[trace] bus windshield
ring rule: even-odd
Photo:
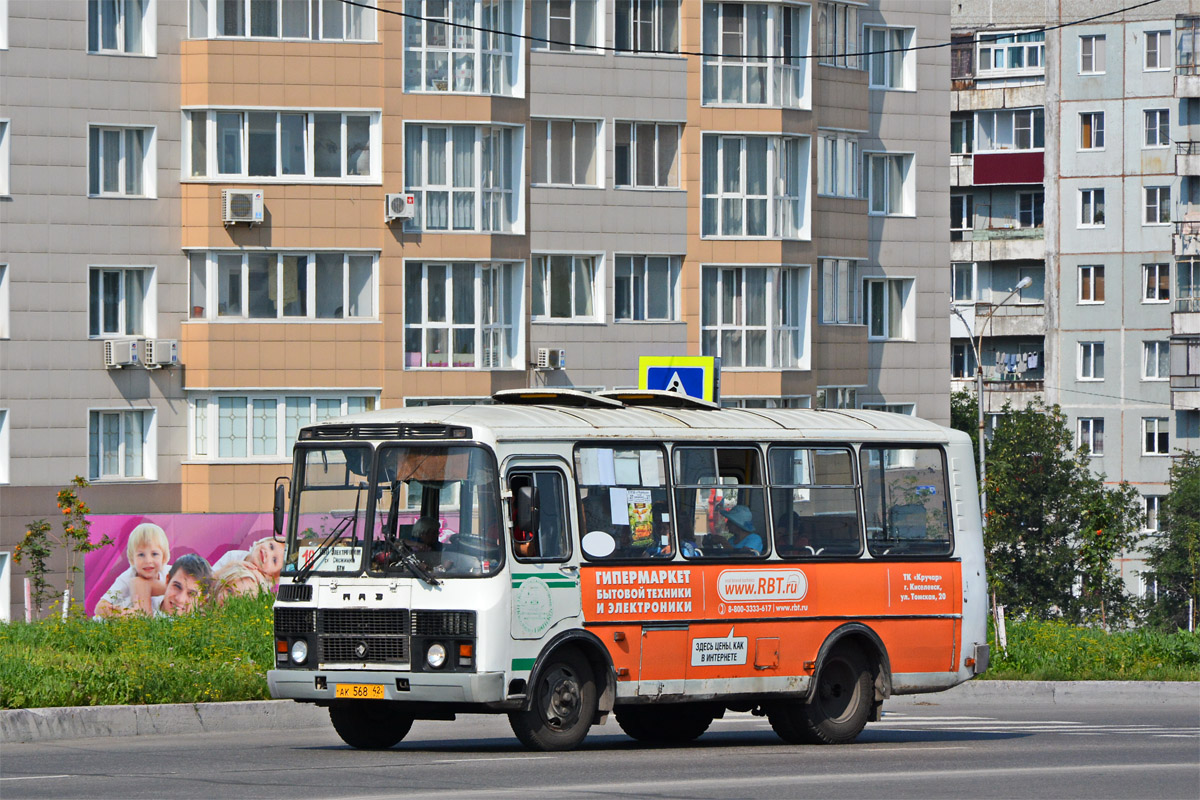
[[[283,572],[300,577],[312,573],[348,572],[357,574],[361,569],[368,496],[368,475],[372,452],[366,445],[300,450],[298,477],[298,519]]]
[[[439,577],[472,577],[493,574],[502,566],[503,557],[501,516],[495,460],[489,451],[476,446],[384,446],[379,449],[371,570],[377,573],[410,574],[412,559],[417,561],[417,572]]]

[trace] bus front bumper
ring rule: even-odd
[[[324,703],[336,700],[337,685],[383,686],[383,700],[403,702],[494,705],[505,701],[505,674],[500,672],[465,673],[447,674],[360,670],[277,670],[268,670],[267,677],[271,696],[275,698]]]

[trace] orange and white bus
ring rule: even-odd
[[[496,394],[494,405],[440,406],[371,412],[308,426],[298,436],[289,502],[282,482],[276,489],[276,525],[288,552],[274,613],[276,662],[268,677],[272,696],[327,706],[338,735],[355,748],[387,748],[402,740],[417,719],[450,719],[464,713],[507,713],[518,739],[534,750],[570,749],[612,714],[625,733],[644,742],[680,742],[696,738],[728,710],[763,714],[785,741],[839,743],[853,741],[890,695],[945,690],[987,669],[985,564],[972,453],[968,436],[907,415],[855,410],[734,410],[668,393],[517,390]]]

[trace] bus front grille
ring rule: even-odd
[[[276,607],[274,611],[274,628],[276,636],[295,635],[309,633],[315,631],[314,609],[308,608],[282,608]]]
[[[409,632],[409,611],[405,609],[322,609],[317,616],[318,632],[323,635],[344,636],[406,636]]]
[[[441,611],[415,610],[413,614],[412,632],[414,636],[424,636],[475,637],[475,613],[470,611]]]
[[[320,662],[327,663],[371,662],[382,663],[408,663],[408,637],[350,636],[322,636],[320,640],[321,651]]]

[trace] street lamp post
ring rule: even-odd
[[[985,483],[986,473],[985,448],[985,426],[983,396],[984,398],[982,359],[982,340],[987,327],[996,311],[1021,290],[1032,285],[1032,277],[1026,276],[1020,280],[999,303],[994,304],[972,337],[968,337],[976,359],[977,415],[978,437],[978,473],[980,496],[981,526],[986,529],[986,512],[987,508]],[[967,325],[966,320],[959,309],[952,305],[952,311]]]

